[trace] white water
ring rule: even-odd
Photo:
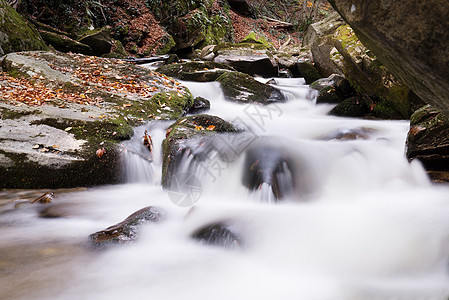
[[[449,241],[449,188],[431,184],[418,163],[409,164],[403,155],[408,123],[403,121],[379,121],[339,118],[325,115],[333,106],[312,104],[308,87],[286,80],[281,88],[292,93],[288,102],[269,106],[245,105],[225,101],[217,84],[186,83],[195,96],[200,95],[212,101],[209,114],[217,115],[246,129],[243,142],[228,142],[233,137],[223,137],[231,162],[222,162],[212,151],[204,162],[196,165],[202,187],[201,196],[193,209],[175,206],[161,186],[161,142],[170,123],[153,123],[136,129],[135,140],[124,144],[128,184],[86,190],[56,191],[56,204],[67,217],[54,219],[38,218],[38,210],[42,207],[28,206],[14,210],[6,198],[25,196],[30,192],[3,191],[0,219],[0,299],[292,299],[447,299],[449,294],[449,278],[447,272]],[[297,169],[295,179],[297,186],[293,194],[276,204],[269,186],[263,185],[260,190],[250,193],[241,182],[245,151],[261,143],[275,146],[291,157]],[[137,243],[95,252],[87,246],[87,235],[119,222],[138,209],[149,205],[161,207],[166,213],[163,223],[144,225]],[[242,246],[237,249],[227,249],[201,244],[189,237],[199,227],[218,221],[226,221],[241,238]],[[149,162],[140,141],[146,128],[150,132],[155,146],[153,162]],[[338,140],[333,137],[355,130],[367,139]]]

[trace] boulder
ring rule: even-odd
[[[249,75],[238,72],[225,72],[216,80],[220,83],[226,100],[231,101],[235,101],[245,103],[258,102],[256,103],[266,104],[285,101],[286,100],[283,94],[277,89],[267,84],[264,84],[256,80]]]
[[[381,63],[426,103],[431,104],[449,116],[449,104],[447,90],[449,83],[449,35],[449,21],[447,17],[449,13],[449,4],[446,0],[423,1],[413,0],[405,2],[399,1],[387,1],[379,0],[367,1],[331,0],[330,3],[351,26],[363,44],[373,52]]]
[[[241,246],[242,242],[240,237],[227,225],[223,223],[214,223],[202,227],[196,230],[192,235],[193,238],[198,241],[207,245],[218,246],[226,248],[237,248]]]
[[[439,182],[449,182],[449,119],[445,114],[429,105],[427,105],[416,111],[412,116],[410,122],[410,129],[407,136],[406,147],[406,153],[407,157],[410,161],[416,159],[421,162],[428,172],[432,180]]]
[[[81,36],[77,41],[81,43],[87,45],[91,48],[93,55],[100,56],[104,54],[110,53],[114,43],[111,37],[110,27],[104,27],[88,31]]]
[[[27,23],[5,0],[0,0],[0,56],[8,53],[33,50],[48,50],[48,48],[43,41],[41,37],[33,25]]]
[[[414,110],[423,105],[422,101],[384,66],[379,61],[359,40],[352,29],[347,25],[341,25],[333,32],[325,36],[321,36],[315,35],[315,40],[310,40],[313,58],[321,74],[326,77],[332,74],[344,75],[358,92],[364,95],[364,99],[367,101],[366,105],[371,107],[372,113],[375,117],[386,119],[408,119]]]
[[[331,115],[343,117],[362,117],[370,112],[370,107],[367,106],[366,101],[359,96],[355,96],[344,100],[332,109],[329,113]]]
[[[339,27],[345,23],[341,17],[336,11],[321,21],[312,24],[308,26],[303,39],[302,45],[303,47],[310,48],[316,39],[333,33]]]
[[[322,78],[313,82],[310,87],[318,92],[316,102],[317,104],[326,103],[337,104],[341,102],[345,99],[355,95],[356,93],[354,89],[350,85],[348,80],[342,76],[337,74],[333,74],[327,78]]]
[[[177,174],[179,165],[184,154],[191,151],[186,142],[193,140],[202,140],[209,139],[219,133],[236,133],[237,129],[230,123],[218,117],[205,114],[190,116],[179,119],[168,128],[166,137],[163,141],[162,185],[166,188],[171,188],[173,176]]]
[[[83,53],[81,54],[91,55],[92,51],[91,47],[78,41],[74,40],[67,36],[59,33],[43,30],[39,30],[39,32],[45,42],[53,47],[59,51],[66,52]]]
[[[295,164],[283,148],[265,143],[256,143],[246,152],[242,180],[243,185],[251,191],[260,190],[263,184],[265,184],[269,186],[276,200],[278,201],[287,196],[292,194],[295,189],[295,177],[296,169]]]
[[[24,52],[7,54],[0,63],[5,73],[1,73],[0,102],[0,113],[2,121],[0,127],[0,188],[54,188],[88,186],[116,183],[120,181],[120,143],[133,135],[132,125],[137,125],[151,119],[175,119],[186,113],[193,104],[192,96],[188,90],[172,79],[149,70],[121,61],[75,54],[68,54],[48,52]],[[23,77],[18,79],[10,75]]]
[[[158,72],[164,74],[168,76],[178,78],[184,80],[202,82],[215,81],[219,77],[225,72],[230,71],[235,71],[235,69],[225,64],[218,63],[207,61],[203,62],[191,61],[193,62],[178,63],[166,65],[160,67],[155,70]]]
[[[278,71],[277,64],[271,52],[266,45],[259,43],[240,43],[238,44],[224,43],[216,46],[214,50],[215,57],[214,62],[227,64],[239,71],[251,75],[257,75],[269,77],[276,76]]]
[[[189,113],[193,114],[197,114],[197,113],[206,111],[210,109],[210,101],[202,97],[195,97],[194,100],[193,106],[190,108]]]
[[[156,223],[160,221],[163,214],[159,208],[149,206],[137,211],[128,217],[123,221],[108,228],[89,235],[91,243],[96,247],[100,247],[109,246],[115,244],[127,244],[135,241],[142,225],[146,223]]]

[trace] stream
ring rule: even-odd
[[[287,102],[268,105],[244,104],[225,101],[218,83],[181,82],[196,96],[211,100],[211,110],[205,113],[219,116],[245,130],[243,135],[221,135],[212,142],[226,153],[226,159],[214,152],[207,152],[200,162],[184,157],[179,168],[195,177],[195,190],[179,198],[161,188],[162,141],[171,122],[155,121],[136,128],[133,139],[123,144],[124,184],[85,189],[56,190],[54,203],[49,206],[19,204],[15,199],[34,199],[46,190],[0,190],[0,299],[221,299],[225,300],[302,299],[449,299],[448,259],[449,247],[449,187],[431,183],[419,162],[407,162],[404,153],[409,122],[343,118],[326,115],[334,106],[314,103],[314,95],[301,78],[291,79],[276,79],[276,85],[288,98]],[[133,212],[147,206],[160,207],[164,212],[163,222],[143,225],[135,243],[98,250],[89,246],[88,235],[122,221]],[[279,200],[270,185],[262,184],[252,192],[242,182],[249,167],[245,157],[267,149],[278,154],[266,158],[268,163],[279,155],[286,158],[276,182],[284,194]],[[204,225],[225,221],[242,242],[237,247],[223,247],[204,244],[192,238],[192,233]],[[141,140],[146,129],[155,143],[152,163]],[[201,145],[191,145],[192,149],[201,151]],[[61,218],[48,218],[56,213]]]

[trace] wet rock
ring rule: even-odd
[[[362,43],[368,47],[388,69],[426,103],[431,104],[448,115],[449,111],[449,103],[447,95],[447,89],[449,83],[449,46],[447,42],[449,38],[449,19],[445,16],[449,15],[449,6],[447,1],[443,0],[432,1],[431,3],[415,0],[405,2],[397,1],[384,1],[378,0],[364,1],[333,0],[329,1],[332,5],[352,27]]]
[[[155,207],[150,206],[142,209],[132,214],[123,221],[104,230],[89,235],[92,244],[97,247],[101,247],[116,244],[126,244],[135,241],[138,236],[141,225],[148,223],[156,223],[160,221],[163,215],[160,209]]]
[[[52,192],[48,192],[31,201],[31,203],[49,204],[50,203],[54,201],[54,193]]]
[[[362,117],[369,113],[371,109],[367,105],[365,101],[359,96],[356,96],[346,99],[340,103],[329,112],[330,115],[345,117]]]
[[[410,129],[407,136],[406,147],[406,156],[410,161],[416,159],[420,161],[428,172],[432,180],[442,182],[448,182],[449,166],[449,118],[438,110],[429,105],[427,105],[415,112],[412,116],[410,122]]]
[[[270,46],[263,43],[249,42],[236,44],[226,43],[218,45],[214,48],[215,57],[213,62],[228,64],[240,72],[248,74],[253,76],[257,75],[269,77],[272,76],[277,76],[277,64],[270,50]]]
[[[15,52],[35,50],[48,50],[48,48],[43,41],[34,26],[28,23],[10,6],[9,6],[5,0],[0,0],[0,18],[2,21],[0,24],[0,56],[8,53]]]
[[[156,71],[163,74],[183,80],[203,82],[215,81],[219,77],[225,72],[230,71],[235,71],[235,69],[225,64],[218,63],[212,62],[198,62],[194,61],[194,62],[179,63],[161,66]]]
[[[356,95],[356,91],[350,86],[349,81],[342,76],[337,74],[333,74],[327,78],[323,78],[313,82],[309,87],[319,92],[316,100],[316,104],[325,103],[337,104],[341,102],[345,99]]]
[[[289,156],[282,148],[264,143],[263,144],[257,143],[247,151],[245,158],[242,182],[245,187],[252,191],[261,189],[262,185],[266,184],[271,188],[273,193],[277,200],[280,200],[291,194],[295,188],[295,177],[296,169],[295,164]]]
[[[110,53],[113,46],[113,42],[111,36],[110,27],[104,27],[98,29],[87,31],[83,36],[78,39],[78,42],[89,46],[92,50],[92,54],[98,56],[105,54]]]
[[[180,162],[184,154],[191,151],[187,144],[188,141],[195,140],[203,141],[205,139],[209,140],[212,137],[219,133],[235,133],[239,131],[230,123],[218,117],[204,114],[198,115],[190,116],[179,119],[168,128],[166,137],[163,141],[163,154],[162,177],[162,184],[164,188],[170,188],[172,183],[172,179],[175,174],[177,174]]]
[[[210,109],[210,101],[202,97],[197,97],[195,98],[194,99],[194,103],[190,110],[189,109],[189,113],[194,114],[206,111]]]
[[[2,80],[2,86],[17,92],[5,96],[0,103],[0,110],[2,118],[0,129],[0,188],[52,188],[87,186],[116,183],[121,179],[120,143],[133,135],[132,125],[138,125],[146,120],[157,119],[175,119],[185,114],[193,104],[193,98],[187,89],[172,79],[149,70],[121,61],[81,55],[49,52],[25,52],[7,54],[2,61],[2,69],[10,75],[19,74],[24,78],[20,85],[28,84],[29,89],[38,93],[44,91],[45,96],[26,99],[13,96],[25,92],[12,80]],[[97,157],[96,150],[104,148],[103,155]],[[132,89],[130,83],[131,77],[133,82]]]
[[[286,100],[283,94],[277,89],[269,85],[258,82],[252,76],[238,72],[226,72],[216,80],[220,83],[226,100],[247,103],[255,102],[265,104],[285,101]]]
[[[229,226],[223,223],[212,223],[214,224],[207,225],[195,231],[192,235],[193,238],[207,245],[217,246],[221,247],[230,248],[237,248],[241,246],[242,242],[240,237],[236,233],[231,230]]]
[[[369,138],[376,130],[371,128],[355,128],[357,129],[341,130],[337,130],[319,139],[326,140],[339,140],[343,141],[350,140],[358,140],[360,139],[365,140]]]

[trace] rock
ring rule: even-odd
[[[148,6],[157,19],[167,28],[168,32],[173,37],[176,44],[174,49],[179,52],[192,52],[194,48],[201,48],[207,45],[222,43],[231,40],[233,30],[229,12],[229,7],[226,5],[221,5],[217,3],[212,7],[214,3],[210,1],[179,1],[175,3],[166,1],[149,1]]]
[[[412,116],[410,122],[410,129],[407,136],[406,147],[406,156],[410,161],[416,159],[420,161],[428,172],[432,180],[440,182],[448,182],[449,166],[449,153],[447,149],[449,148],[449,118],[438,110],[429,105],[427,105],[415,112]]]
[[[210,109],[210,101],[202,97],[197,97],[195,98],[194,99],[194,103],[192,107],[190,108],[189,113],[194,114],[206,111]]]
[[[155,207],[150,206],[142,209],[132,214],[123,221],[104,230],[89,235],[92,244],[97,247],[109,246],[115,244],[127,244],[135,241],[138,236],[141,225],[148,223],[156,223],[160,221],[163,215],[160,209]]]
[[[114,43],[113,42],[111,37],[110,28],[107,27],[100,28],[88,31],[82,35],[77,41],[88,46],[92,49],[92,54],[98,56],[105,54],[110,53]]]
[[[233,125],[218,117],[204,114],[198,115],[190,116],[179,119],[168,128],[166,138],[164,139],[162,144],[163,148],[162,183],[164,188],[170,188],[172,183],[172,178],[177,173],[183,154],[190,151],[187,142],[194,139],[203,141],[205,138],[209,139],[219,133],[236,133],[237,129]]]
[[[5,0],[0,0],[0,19],[2,20],[0,23],[0,56],[8,53],[33,50],[48,50],[48,48],[33,25],[29,24],[10,6],[9,6]]]
[[[237,248],[241,246],[242,242],[240,237],[234,232],[224,223],[215,223],[208,225],[204,226],[195,231],[192,235],[193,238],[207,245],[218,246],[226,248]]]
[[[278,201],[293,193],[296,185],[295,180],[296,167],[293,161],[282,148],[265,142],[266,143],[256,143],[246,152],[242,181],[243,185],[251,191],[262,189],[261,188],[263,184],[267,184],[271,189],[277,201]]]
[[[214,57],[215,59],[214,49],[216,45],[206,45],[201,51],[200,55],[200,59],[206,61],[213,61]]]
[[[226,72],[220,76],[217,80],[221,85],[226,100],[231,101],[235,101],[245,103],[256,102],[266,104],[285,101],[286,100],[282,93],[277,89],[269,85],[261,83],[257,81],[249,75],[237,72]]]
[[[215,81],[221,75],[225,72],[230,71],[235,71],[235,69],[225,64],[218,63],[206,61],[207,62],[201,62],[191,61],[193,62],[179,63],[167,65],[162,66],[156,69],[156,71],[163,74],[183,80],[202,82]]]
[[[308,26],[305,34],[303,39],[302,46],[310,48],[316,39],[333,33],[339,27],[345,23],[341,17],[336,11],[321,21],[312,24]]]
[[[369,138],[372,134],[376,132],[376,130],[375,129],[362,127],[362,128],[349,129],[349,130],[345,129],[343,130],[339,129],[319,139],[328,141],[331,140],[341,140],[345,141],[350,140],[365,140]]]
[[[367,105],[365,100],[364,100],[359,96],[355,96],[350,98],[346,99],[340,103],[329,112],[330,115],[345,117],[362,117],[369,113],[371,109]]]
[[[48,204],[54,201],[54,193],[52,192],[48,192],[31,201],[31,203],[35,203]]]
[[[342,76],[337,74],[333,74],[327,78],[323,78],[313,82],[309,87],[319,92],[316,101],[317,104],[326,103],[337,104],[341,102],[345,99],[355,95],[356,93],[354,89],[350,86],[349,81]]]
[[[185,114],[193,104],[192,96],[187,89],[172,79],[144,68],[140,68],[126,62],[82,55],[47,52],[25,52],[7,54],[0,65],[9,74],[23,77],[20,81],[3,72],[0,93],[0,113],[2,117],[0,129],[0,188],[54,188],[88,186],[116,183],[121,179],[120,143],[133,135],[132,125],[142,124],[143,120],[160,119],[175,119]],[[27,97],[26,90],[33,90],[32,97]],[[102,156],[97,156],[97,149],[104,149]],[[133,85],[128,84],[132,77]]]
[[[39,32],[45,42],[50,45],[54,47],[57,51],[68,52],[80,53],[88,55],[92,54],[92,49],[88,45],[81,43],[66,36],[58,33],[43,30],[39,30]]]
[[[449,6],[447,1],[443,0],[432,1],[432,3],[415,0],[405,2],[397,1],[383,1],[379,0],[367,1],[333,0],[329,1],[332,5],[352,27],[362,43],[374,53],[381,63],[426,103],[431,104],[449,116],[449,103],[447,93],[449,82],[449,46],[447,42],[449,38],[449,21],[446,17],[449,13]]]
[[[309,84],[321,78],[321,76],[314,64],[309,58],[305,57],[300,57],[296,63],[297,70],[299,71],[299,76],[304,78],[307,84]]]
[[[216,46],[214,50],[215,57],[214,62],[227,64],[239,71],[251,75],[257,75],[269,77],[273,76],[277,76],[277,64],[271,52],[267,47],[267,46],[261,43],[240,43],[238,44],[224,43]]]
[[[333,32],[324,36],[312,35],[316,39],[310,39],[312,53],[314,61],[321,74],[326,77],[335,74],[343,75],[347,78],[354,89],[363,94],[368,106],[372,107],[372,114],[376,117],[386,119],[408,119],[414,110],[423,105],[422,101],[408,88],[401,83],[388,69],[383,66],[373,54],[362,44],[354,33],[351,27],[345,24],[340,26]],[[332,24],[328,28],[336,28]],[[329,31],[322,31],[328,34]]]

